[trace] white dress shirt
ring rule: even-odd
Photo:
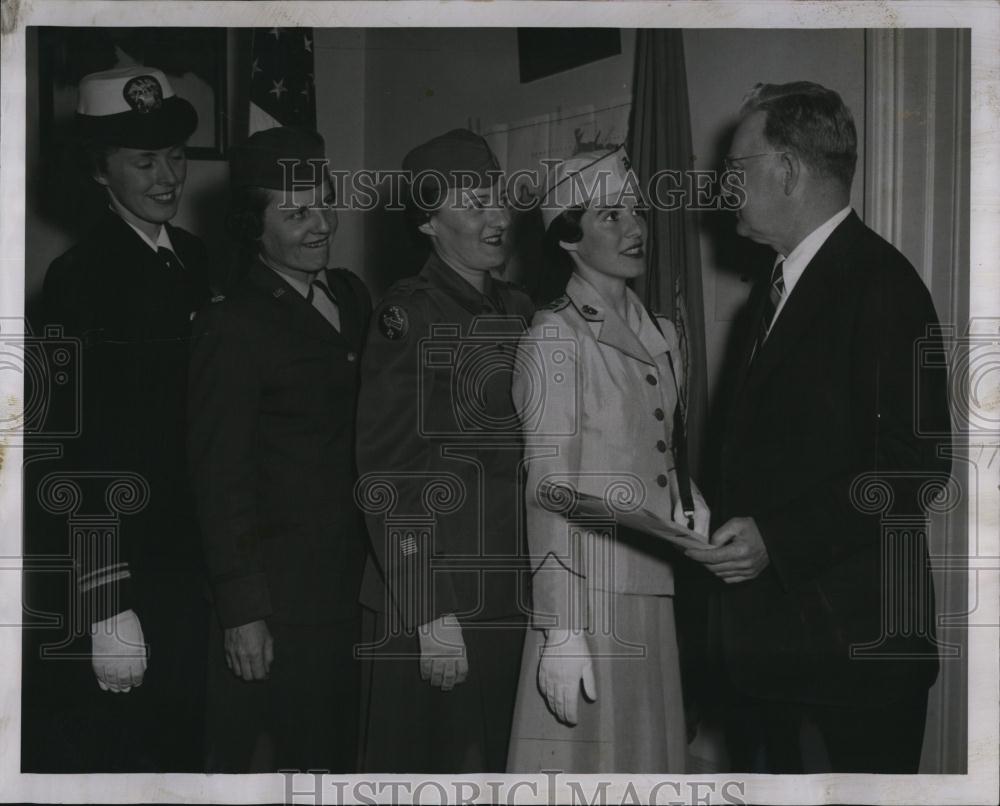
[[[782,272],[784,285],[784,292],[776,310],[770,326],[773,330],[774,324],[806,268],[823,245],[837,227],[850,215],[852,209],[849,204],[814,230],[801,241],[787,257],[780,255],[776,257],[775,264],[783,260]]]
[[[177,254],[173,247],[166,227],[161,224],[159,228],[159,235],[155,242],[144,232],[133,224],[122,214],[113,200],[109,208],[125,222],[149,247],[154,252],[158,253],[159,248],[163,247],[169,249],[176,257]],[[177,257],[178,262],[181,262],[179,257]]]

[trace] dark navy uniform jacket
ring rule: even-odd
[[[353,503],[355,420],[361,351],[371,309],[370,297],[361,279],[345,269],[327,270],[327,280],[341,310],[340,332],[275,272],[256,260],[241,285],[223,301],[209,306],[196,318],[191,367],[189,449],[199,515],[217,612],[223,627],[234,627],[264,618],[291,624],[313,624],[350,617],[355,611],[366,546],[363,519]]]
[[[45,317],[48,323],[62,326],[66,335],[82,339],[80,376],[82,400],[81,436],[66,443],[65,469],[145,479],[149,496],[136,512],[120,515],[116,539],[107,541],[94,534],[80,557],[77,580],[89,620],[99,620],[134,607],[144,621],[152,609],[168,615],[177,604],[166,599],[156,581],[190,583],[200,597],[200,559],[194,511],[187,479],[184,448],[187,370],[191,322],[194,312],[208,301],[207,254],[200,240],[181,229],[165,225],[180,264],[169,268],[133,229],[110,210],[85,238],[51,264],[44,282]],[[94,514],[101,510],[104,493],[85,488],[82,506]],[[129,510],[129,497],[141,503],[145,493],[120,487],[122,510]],[[102,500],[90,501],[92,491]]]
[[[379,612],[396,612],[408,628],[452,612],[470,620],[493,619],[526,611],[521,493],[522,437],[511,395],[511,375],[518,340],[534,312],[529,296],[508,283],[488,277],[485,293],[480,293],[433,253],[418,275],[393,285],[373,316],[363,363],[358,425],[359,498],[367,514],[368,529],[376,559],[366,571],[362,602]]]

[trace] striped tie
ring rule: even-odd
[[[783,272],[783,260],[776,262],[771,274],[769,293],[763,309],[758,331],[758,335],[754,351],[755,356],[766,339],[773,323],[777,310],[784,295],[785,290]]]

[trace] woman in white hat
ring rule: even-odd
[[[568,499],[557,493],[565,488],[628,508],[643,509],[707,534],[709,512],[697,489],[686,480],[679,409],[684,391],[677,334],[670,320],[650,314],[626,282],[645,271],[646,226],[636,207],[636,187],[623,149],[579,155],[560,164],[551,175],[541,207],[551,259],[569,264],[571,271],[565,295],[537,313],[521,345],[512,389],[530,446],[525,501],[533,596],[532,626],[525,644],[508,764],[510,773],[555,769],[579,773],[683,773],[686,737],[673,609],[672,549],[653,538],[615,526],[610,518],[588,523],[566,518]]]
[[[75,617],[89,629],[90,670],[62,662],[52,663],[53,684],[70,703],[47,744],[66,744],[66,771],[201,771],[206,610],[200,574],[200,548],[187,477],[184,422],[191,318],[209,298],[206,249],[198,238],[169,223],[177,214],[186,177],[185,143],[198,124],[193,105],[176,95],[162,71],[141,65],[88,74],[80,81],[75,126],[90,177],[106,192],[93,229],[49,266],[44,285],[45,319],[83,342],[80,437],[67,445],[61,470],[121,481],[117,493],[105,499],[117,526],[109,536],[92,529],[78,547]],[[98,488],[95,503],[85,498],[80,508],[99,507],[104,501]]]

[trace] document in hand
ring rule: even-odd
[[[642,508],[632,510],[620,509],[611,502],[599,497],[569,489],[567,485],[546,483],[540,489],[542,500],[566,504],[568,497],[572,495],[572,518],[586,517],[605,518],[613,517],[618,524],[669,542],[682,550],[710,548],[707,536],[699,534],[678,524],[665,521],[653,513]],[[559,509],[565,511],[566,507],[560,506]]]

